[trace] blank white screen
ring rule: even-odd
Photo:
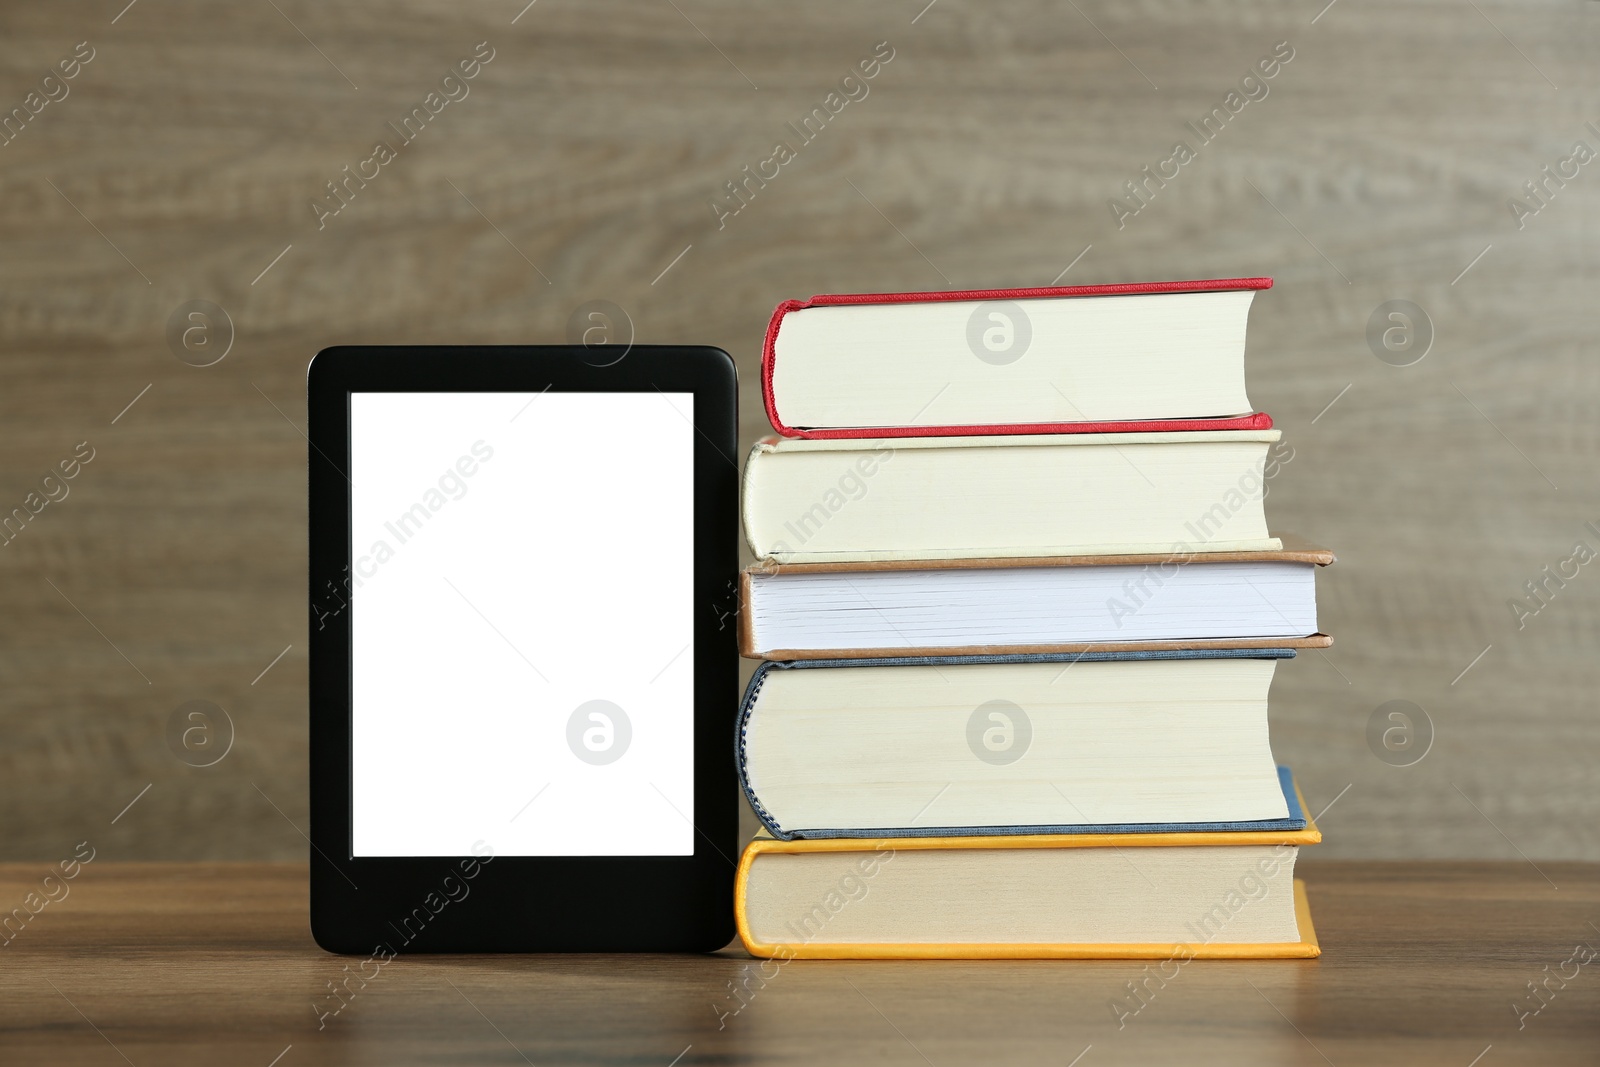
[[[467,856],[482,841],[498,856],[688,856],[694,850],[693,641],[693,394],[642,393],[355,393],[351,397],[353,767],[352,851],[355,856]],[[590,701],[610,702],[584,711],[569,745],[573,714]]]

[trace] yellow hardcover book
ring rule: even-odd
[[[880,839],[779,840],[759,835],[746,847],[736,877],[736,923],[743,945],[754,956],[785,959],[918,959],[1309,958],[1321,955],[1303,885],[1292,876],[1298,849],[1322,840],[1313,821],[1300,831],[932,837]]]

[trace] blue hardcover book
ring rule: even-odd
[[[1276,663],[1295,656],[1293,649],[1242,649],[825,660],[763,663],[749,682],[737,719],[736,751],[741,784],[754,810],[774,838],[794,839],[1301,830],[1308,824],[1288,770],[1274,763],[1267,730],[1267,696]]]

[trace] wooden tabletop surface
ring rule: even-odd
[[[1163,982],[1151,980],[1142,1009],[1130,1013],[1127,987],[1146,967],[1134,962],[791,962],[765,973],[737,947],[709,956],[400,957],[329,993],[363,962],[325,954],[311,942],[306,921],[306,869],[290,864],[119,864],[103,861],[84,866],[72,882],[43,884],[43,865],[0,865],[0,899],[8,909],[47,887],[57,899],[7,930],[0,970],[0,1063],[309,1065],[382,1063],[623,1064],[837,1063],[970,1064],[1442,1064],[1456,1067],[1600,1062],[1600,957],[1584,962],[1600,945],[1600,864],[1305,862],[1302,866],[1325,955],[1316,961],[1191,962]],[[730,983],[752,990],[737,1000]],[[1545,984],[1535,1001],[1528,983]]]

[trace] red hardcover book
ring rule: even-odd
[[[763,350],[762,383],[765,407],[773,428],[786,437],[832,439],[1209,430],[1271,429],[1271,417],[1250,408],[1243,389],[1244,332],[1251,298],[1273,280],[1257,278],[912,293],[823,295],[778,304],[768,327]]]

